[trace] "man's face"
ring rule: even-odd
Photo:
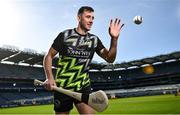
[[[91,28],[93,23],[94,17],[94,12],[88,11],[84,11],[83,13],[78,16],[78,19],[80,27],[86,31],[90,31]]]

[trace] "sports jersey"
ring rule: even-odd
[[[90,79],[88,74],[89,66],[95,52],[98,54],[101,52],[99,51],[105,47],[103,45],[99,38],[95,35],[88,33],[86,35],[82,35],[77,32],[76,29],[69,29],[62,32],[57,36],[52,45],[52,48],[59,52],[59,60],[57,66],[56,78],[55,80],[57,84],[58,87],[63,87],[63,88],[72,90],[77,91],[81,90],[82,87],[86,87],[90,85]]]

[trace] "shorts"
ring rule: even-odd
[[[64,94],[58,92],[54,92],[54,111],[57,112],[64,112],[69,111],[73,109],[73,103],[76,104],[81,102],[77,100]],[[88,86],[84,88],[83,88],[79,91],[77,91],[81,93],[90,94],[91,92],[91,87],[90,85]]]

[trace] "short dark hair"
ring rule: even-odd
[[[92,7],[88,6],[82,6],[78,11],[78,15],[84,13],[82,12],[87,11],[94,12],[94,9]]]

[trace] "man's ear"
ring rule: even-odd
[[[77,16],[78,23],[81,19],[81,15],[80,14],[78,15]]]

